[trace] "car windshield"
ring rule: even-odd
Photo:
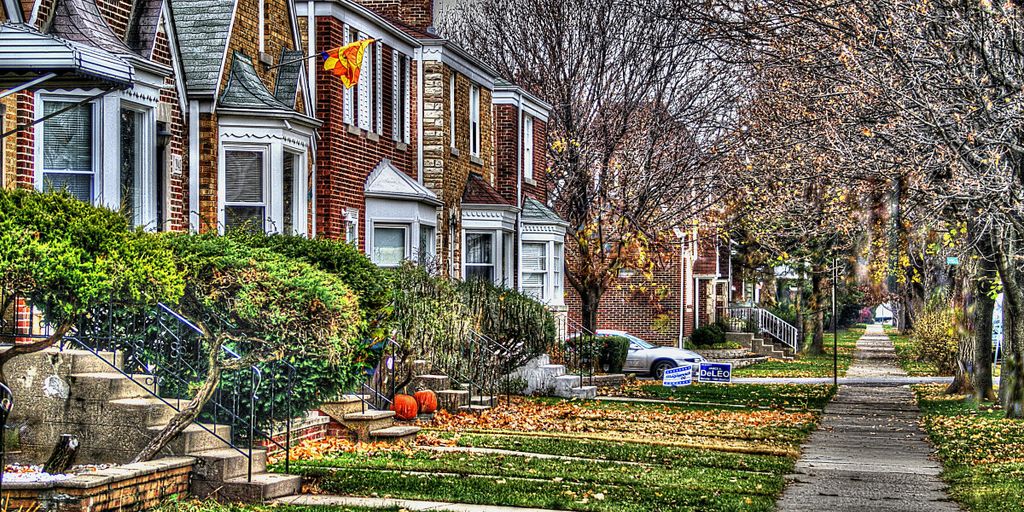
[[[635,336],[629,334],[625,334],[625,337],[629,339],[633,345],[638,347],[642,349],[652,349],[656,346],[652,344]]]

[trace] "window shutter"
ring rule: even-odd
[[[404,142],[408,144],[411,140],[411,131],[410,120],[412,107],[411,102],[411,59],[406,58],[403,63],[405,63],[403,72],[405,77],[403,91],[400,93],[404,95],[405,100],[402,114],[404,127]]]
[[[353,90],[350,88],[344,88],[344,110],[343,114],[345,123],[351,124],[355,124],[353,117],[354,114],[353,109],[353,99],[354,101]],[[346,45],[352,42],[350,37],[351,33],[351,29],[349,25],[343,25],[343,44]]]
[[[371,130],[370,121],[370,105],[371,79],[373,72],[372,64],[374,52],[365,52],[358,83],[358,118],[357,123],[360,128],[367,130]],[[360,33],[358,38],[362,39],[366,37],[365,34]]]
[[[400,54],[392,49],[392,136],[395,141],[401,141],[401,133],[399,127],[401,111],[399,106],[400,95],[404,93],[399,89],[399,82],[400,63],[402,59]]]
[[[380,135],[383,135],[383,77],[382,73],[383,65],[383,45],[379,43],[374,44],[375,49],[374,68],[375,72],[374,85],[376,92],[376,105],[373,107],[376,109],[375,124],[374,130]]]
[[[247,151],[225,151],[225,201],[231,203],[263,203],[263,153]]]

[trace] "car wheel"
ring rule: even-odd
[[[654,363],[651,368],[651,374],[658,379],[663,379],[665,371],[669,369],[675,368],[677,366],[675,362],[667,360],[659,360]]]

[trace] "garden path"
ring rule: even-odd
[[[780,512],[821,511],[863,511],[952,512],[960,509],[949,499],[940,476],[941,465],[931,458],[932,449],[919,425],[920,414],[907,385],[878,385],[885,382],[902,383],[907,374],[898,366],[893,344],[879,325],[870,325],[857,344],[853,363],[848,372],[848,379],[861,379],[874,385],[847,384],[841,387],[834,401],[827,406],[818,429],[809,439],[777,507]]]

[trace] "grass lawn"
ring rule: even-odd
[[[783,476],[792,470],[799,446],[816,425],[820,410],[785,410],[724,407],[746,402],[761,394],[768,403],[783,404],[798,389],[790,387],[751,388],[710,386],[691,397],[723,404],[707,406],[694,403],[658,404],[518,398],[479,415],[438,413],[420,436],[415,447],[375,445],[369,448],[348,447],[330,452],[297,450],[301,459],[292,463],[314,488],[327,493],[602,512],[693,510],[771,510],[784,485]]]
[[[773,360],[738,369],[733,372],[733,377],[831,377],[833,369],[832,335],[826,332],[825,345],[825,353],[817,355],[798,354],[796,359],[791,361]],[[865,330],[862,326],[840,330],[838,341],[838,370],[839,376],[844,376],[851,363],[856,342],[863,334]]]
[[[966,509],[972,511],[1024,511],[1024,421],[1005,419],[1001,410],[988,404],[979,405],[972,401],[965,401],[962,397],[944,395],[942,385],[919,385],[914,388],[923,414],[923,425],[936,449],[944,467],[943,477],[950,486],[950,495]]]
[[[311,506],[261,505],[241,504],[224,504],[213,501],[185,500],[170,499],[153,509],[154,512],[367,512],[371,511],[382,512],[399,512],[399,508],[374,508],[329,506],[331,507]]]
[[[735,406],[786,409],[802,409],[821,410],[834,395],[833,386],[819,385],[764,385],[742,384],[707,384],[695,383],[689,386],[673,388],[647,382],[638,382],[623,388],[622,395],[629,397],[668,400],[685,404],[720,404],[724,406]]]
[[[937,368],[934,364],[928,362],[918,361],[913,354],[913,350],[909,335],[904,335],[898,334],[897,330],[891,326],[885,326],[885,331],[894,344],[898,359],[899,364],[909,376],[937,376],[941,375]]]

